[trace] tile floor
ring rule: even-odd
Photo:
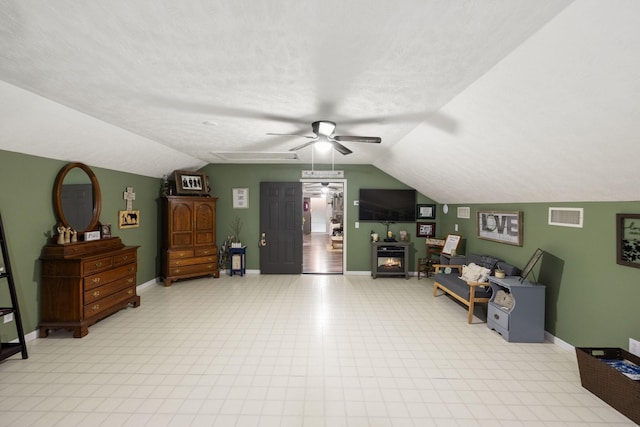
[[[394,426],[629,426],[635,424],[581,387],[574,353],[553,344],[509,344],[482,323],[467,325],[465,310],[446,297],[433,298],[430,279],[379,278],[374,280],[365,275],[239,276],[176,282],[172,287],[152,286],[141,291],[142,306],[126,309],[91,327],[86,337],[74,340],[66,330],[29,343],[30,359],[24,360],[15,357],[0,363],[0,426]]]

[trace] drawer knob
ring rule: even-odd
[[[102,266],[102,262],[97,262],[96,264],[95,262],[95,267],[100,267]]]
[[[127,282],[130,284],[134,282],[134,279],[133,278],[129,278]]]
[[[180,273],[182,271],[180,269],[176,269],[175,271],[176,273]]]
[[[100,291],[95,291],[93,294],[94,297],[96,297],[100,296]]]
[[[186,255],[184,253],[180,253],[180,257],[184,257]]]
[[[500,317],[498,314],[494,313],[494,317],[495,319],[499,319]]]
[[[129,270],[129,272],[133,272],[134,271],[134,267],[130,267]]]
[[[133,290],[129,289],[131,290],[128,290],[128,294],[131,295],[133,294]]]
[[[97,304],[93,306],[92,309],[94,311],[96,311],[100,309],[100,305],[98,304]]]
[[[100,277],[95,277],[97,278],[93,278],[92,281],[92,282],[96,284],[100,282],[101,278],[100,280]]]

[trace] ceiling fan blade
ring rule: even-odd
[[[374,143],[381,143],[381,138],[379,137],[354,136],[348,136],[344,135],[346,136],[334,136],[333,139],[337,141],[346,142],[353,142]]]
[[[337,140],[336,140],[329,141],[337,151],[344,155],[347,155],[352,153],[352,151],[338,142]]]
[[[308,146],[313,144],[316,141],[312,141],[305,143],[296,147],[290,149],[289,151],[297,151],[302,149]]]
[[[354,125],[375,123],[384,124],[390,123],[411,122],[415,121],[424,122],[445,132],[454,134],[458,129],[459,125],[457,120],[453,117],[440,111],[427,110],[427,111],[407,113],[391,114],[353,119],[344,119],[340,120],[340,124],[345,125]]]
[[[313,136],[296,134],[277,133],[274,133],[268,132],[267,135],[286,136],[292,136],[304,138],[313,139],[317,139],[317,136]]]

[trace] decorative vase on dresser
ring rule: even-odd
[[[216,198],[210,197],[186,196],[167,196],[161,198],[162,232],[161,250],[162,254],[162,269],[161,274],[166,286],[170,286],[174,280],[208,276],[219,277],[218,256],[218,249],[216,243]]]

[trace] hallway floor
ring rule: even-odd
[[[575,354],[553,343],[529,344],[508,343],[482,323],[466,324],[466,310],[447,297],[433,298],[431,279],[372,278],[367,275],[300,275],[286,276],[252,275],[179,281],[168,288],[156,284],[141,291],[142,306],[121,311],[89,328],[88,336],[76,340],[66,331],[52,332],[50,337],[29,342],[30,359],[11,358],[0,363],[0,426],[155,426],[263,426],[512,426],[535,427],[635,425],[580,386]]]
[[[337,250],[338,246],[334,249],[330,250],[331,246],[331,235],[327,233],[312,233],[303,235],[303,273],[310,274],[343,274],[343,253],[341,249]]]

